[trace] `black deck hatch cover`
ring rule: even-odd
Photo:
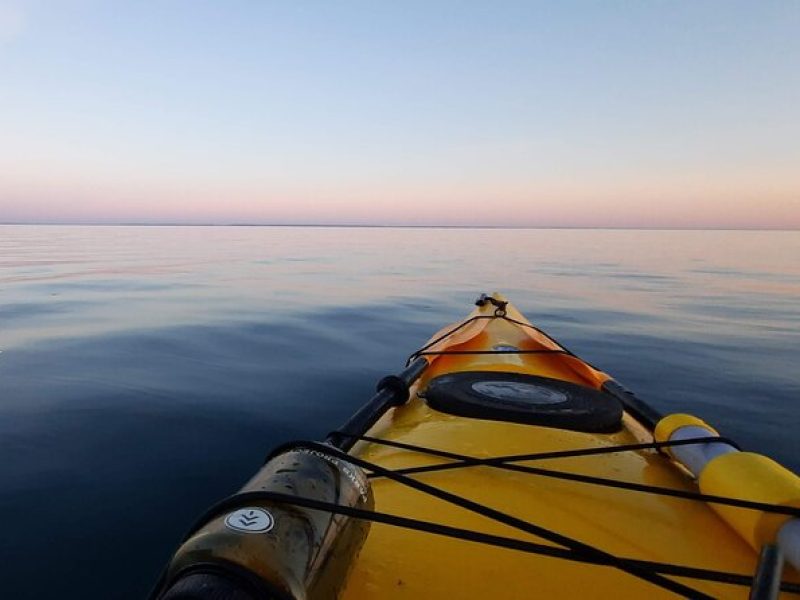
[[[522,374],[487,371],[471,371],[443,375],[431,380],[425,392],[425,397],[430,407],[441,412],[475,418],[514,422],[586,432],[611,432],[619,429],[623,412],[622,404],[615,397],[587,387],[555,379]]]

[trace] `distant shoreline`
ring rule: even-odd
[[[758,231],[781,232],[799,232],[800,228],[728,227],[699,226],[695,227],[664,227],[646,226],[636,227],[614,226],[593,226],[523,225],[448,225],[444,224],[424,225],[402,224],[334,224],[312,223],[191,223],[169,222],[150,223],[132,222],[106,223],[76,222],[0,222],[0,226],[52,226],[75,227],[245,227],[278,228],[312,228],[329,229],[346,228],[369,229],[464,229],[517,230],[619,230],[642,231]]]

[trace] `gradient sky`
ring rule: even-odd
[[[170,0],[146,2],[0,0],[0,222],[90,222],[299,223],[800,228],[800,2],[603,2],[408,2],[289,2]]]

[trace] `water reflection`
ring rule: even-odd
[[[478,291],[503,289],[528,315],[589,360],[611,372],[664,410],[691,410],[708,419],[749,448],[767,452],[800,469],[795,431],[800,383],[794,354],[800,343],[800,234],[788,232],[696,232],[640,231],[138,227],[0,227],[0,235],[0,444],[7,459],[0,468],[0,501],[9,521],[1,546],[4,592],[10,597],[47,597],[52,590],[39,574],[42,567],[76,597],[100,597],[125,582],[117,598],[140,598],[183,530],[204,506],[232,490],[257,467],[269,446],[292,437],[318,437],[337,425],[369,395],[377,377],[400,366],[408,353],[443,323],[461,317]]]

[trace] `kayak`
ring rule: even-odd
[[[443,328],[409,358],[405,371],[380,381],[376,395],[323,442],[297,441],[275,448],[260,471],[241,490],[202,514],[174,555],[150,596],[158,600],[260,600],[485,598],[800,598],[800,477],[760,453],[746,452],[699,418],[688,414],[662,415],[602,371],[587,363],[533,324],[500,294],[481,295],[468,318]]]

